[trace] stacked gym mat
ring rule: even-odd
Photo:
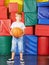
[[[25,0],[24,1],[24,7],[23,7],[25,22],[24,20],[25,26],[29,29],[25,30],[28,32],[25,32],[29,34],[25,34],[24,37],[24,42],[25,48],[24,51],[25,49],[25,54],[30,54],[37,55],[37,36],[33,35],[34,33],[34,27],[37,23],[37,17],[36,4],[36,0],[27,0],[29,1]],[[32,28],[31,29],[31,27],[32,27]],[[32,34],[31,35],[31,33],[32,33]]]
[[[39,36],[38,37],[38,55],[49,55],[49,3],[48,5],[49,1],[47,0],[38,0],[37,7],[38,5],[38,25],[35,26],[35,35]]]
[[[10,52],[11,46],[11,37],[9,32],[10,30],[11,21],[12,20],[8,19],[7,12],[7,8],[8,7],[4,6],[4,1],[6,0],[0,0],[0,55],[10,55],[11,51]]]

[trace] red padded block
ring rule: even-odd
[[[16,3],[9,3],[9,7],[8,5],[9,9],[9,12],[18,12],[18,4]]]
[[[17,13],[13,12],[10,14],[10,18],[12,22],[16,21],[15,16],[15,14]]]
[[[3,6],[4,5],[4,1],[6,0],[0,0],[0,6]]]
[[[48,55],[48,51],[49,51],[48,47],[49,43],[49,38],[47,37],[38,37],[38,55]]]
[[[33,35],[33,27],[31,25],[29,28],[29,26],[25,28],[25,34],[28,35]]]
[[[10,32],[11,20],[9,19],[5,20],[0,20],[0,36],[10,36]]]
[[[49,46],[49,45],[48,44],[48,46]],[[48,49],[49,51],[49,48]]]
[[[16,12],[12,12],[10,15],[10,18],[12,22],[16,21],[15,16]],[[22,12],[22,18],[21,20],[24,24],[24,12]]]
[[[24,24],[24,12],[22,12],[22,18],[21,20]]]
[[[4,6],[0,6],[0,19],[7,19],[7,8]]]
[[[49,25],[36,25],[35,28],[35,35],[42,36],[49,36]]]

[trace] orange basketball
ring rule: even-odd
[[[21,37],[23,33],[23,30],[21,29],[16,27],[16,28],[11,29],[11,31],[14,37]]]

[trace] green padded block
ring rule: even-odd
[[[25,26],[30,26],[38,24],[37,23],[37,14],[35,13],[26,13],[24,14],[25,18]]]
[[[10,55],[11,53],[11,43],[12,37],[10,36],[0,36],[0,55]]]
[[[24,0],[24,6],[23,11],[26,12],[35,12],[36,10],[36,0]]]

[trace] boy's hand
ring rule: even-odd
[[[24,31],[23,34],[21,35],[24,35]]]
[[[22,36],[26,33],[24,32],[23,32]]]

